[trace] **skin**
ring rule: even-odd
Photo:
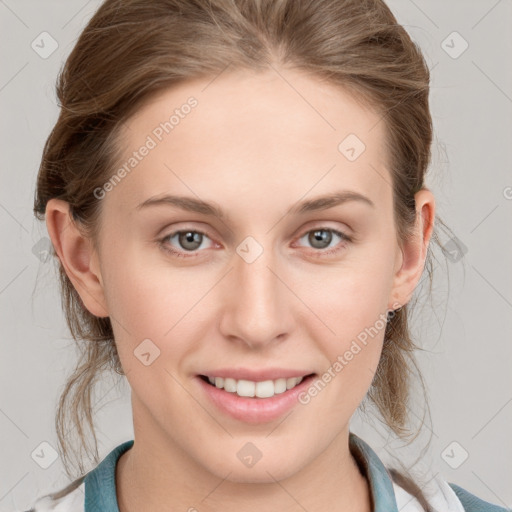
[[[379,361],[384,333],[383,328],[308,405],[297,404],[286,418],[258,425],[238,421],[220,412],[202,393],[195,377],[201,370],[243,366],[251,368],[280,367],[306,369],[321,376],[364,329],[374,325],[381,314],[408,302],[420,278],[434,222],[435,201],[428,188],[416,193],[416,233],[407,245],[399,246],[394,225],[391,183],[384,147],[385,126],[379,115],[356,102],[345,91],[297,71],[285,71],[286,81],[274,71],[224,73],[215,79],[190,81],[160,93],[130,118],[123,129],[123,164],[161,121],[193,95],[200,103],[118,184],[102,200],[101,228],[97,249],[70,220],[67,203],[53,198],[47,206],[47,227],[60,261],[89,311],[98,316],[110,316],[121,362],[132,390],[135,445],[119,459],[116,476],[120,512],[163,510],[200,510],[371,511],[369,488],[348,448],[349,421],[368,390]],[[227,211],[227,221],[167,205],[136,210],[136,206],[151,196],[167,192],[215,202]],[[354,190],[372,199],[374,207],[353,200],[323,211],[288,216],[285,212],[299,201],[341,190]],[[207,231],[200,246],[189,259],[170,255],[157,241],[179,229]],[[352,163],[338,149],[338,144],[351,132],[364,142],[366,150]],[[160,356],[147,367],[134,355],[134,349],[147,337],[160,349]],[[334,228],[354,238],[346,243],[333,233],[331,242],[315,246],[307,234],[318,229]],[[263,248],[263,254],[249,264],[235,250],[248,235]],[[250,469],[240,462],[236,454],[249,440],[262,452],[262,458]],[[187,255],[177,236],[166,239],[166,244]],[[338,247],[338,252],[326,256],[322,251]]]

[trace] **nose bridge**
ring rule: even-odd
[[[280,267],[277,254],[269,244],[272,237],[268,236],[264,239],[269,243],[265,246],[253,237],[247,237],[237,248],[237,253],[234,258],[234,267],[231,273],[231,288],[230,299],[227,303],[227,309],[223,313],[223,327],[225,335],[239,338],[254,347],[266,345],[282,334],[286,333],[290,327],[287,323],[288,315],[287,309],[288,303],[285,296],[287,292],[286,287],[279,278]]]

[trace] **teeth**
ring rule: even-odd
[[[288,378],[286,381],[286,386],[287,390],[291,389],[297,385],[301,380],[302,382],[302,378],[301,377],[299,381],[297,378]]]
[[[250,381],[246,380],[238,380],[237,384],[237,388],[236,391],[239,396],[249,397],[253,397],[255,396],[256,386],[255,382]]]
[[[235,380],[230,378],[226,378],[224,381],[224,386],[223,386],[225,391],[234,392],[238,391],[237,390],[237,384]],[[216,380],[217,383],[217,378],[215,378]]]
[[[284,392],[293,388],[303,380],[303,377],[283,378],[258,382],[241,379],[237,380],[231,378],[213,377],[208,377],[209,382],[213,385],[228,392],[235,393],[242,397],[250,397],[267,398]]]
[[[286,383],[287,379],[282,378],[275,381],[274,382],[274,392],[275,394],[279,394],[285,392],[287,389]]]

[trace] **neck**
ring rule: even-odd
[[[231,481],[228,475],[223,479],[211,473],[198,461],[194,460],[166,435],[155,436],[154,431],[135,424],[134,446],[120,457],[116,469],[117,498],[120,512],[132,512],[143,510],[150,512],[164,509],[209,512],[221,510],[225,512],[254,512],[264,510],[282,510],[288,512],[318,512],[328,510],[334,511],[371,512],[371,501],[368,483],[350,452],[347,426],[316,459],[291,476],[278,481],[270,476],[267,483],[250,483]]]

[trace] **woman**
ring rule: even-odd
[[[71,377],[58,405],[58,435],[67,462],[66,417],[71,414],[83,445],[87,444],[80,420],[84,413],[93,432],[89,392],[100,368],[110,367],[127,378],[132,391],[134,439],[115,448],[98,466],[58,493],[41,499],[32,510],[136,511],[141,510],[285,510],[332,511],[503,510],[438,477],[431,493],[422,492],[423,483],[386,469],[371,447],[349,430],[349,421],[366,396],[374,402],[391,431],[404,437],[407,432],[407,404],[413,344],[407,325],[407,305],[430,259],[430,241],[435,239],[435,199],[424,183],[430,157],[432,125],[428,102],[429,71],[420,52],[382,1],[212,0],[106,0],[85,28],[64,67],[57,89],[62,111],[44,149],[33,211],[46,222],[59,265],[66,316],[73,336],[85,347],[82,364]]]

